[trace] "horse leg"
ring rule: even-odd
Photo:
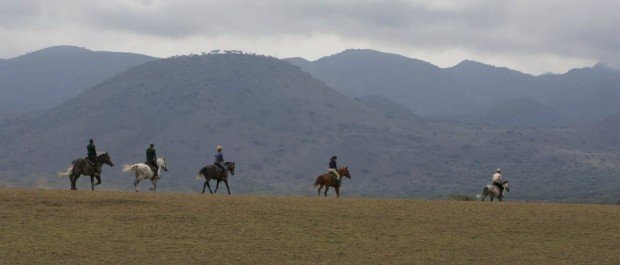
[[[325,187],[324,196],[327,197],[327,193],[329,188],[329,186],[327,186]]]
[[[135,190],[137,192],[139,192],[139,186],[140,178],[138,177],[137,176],[134,182]]]
[[[91,182],[91,190],[93,191],[95,190],[94,186],[95,188],[94,180],[94,176],[92,175],[90,176]]]
[[[340,196],[339,187],[335,187],[336,193],[338,198]]]
[[[320,198],[321,194],[321,189],[323,188],[323,184],[321,184],[318,190],[318,195]]]
[[[97,180],[97,183],[95,183],[95,186],[97,186],[101,184],[101,176],[97,175],[95,176]]]
[[[151,191],[156,192],[156,187],[158,178],[154,178],[152,179],[151,179],[153,186],[154,187],[150,189]]]
[[[487,191],[486,186],[483,190],[482,195],[482,201],[484,201],[487,195]]]
[[[210,181],[208,180],[207,179],[206,183],[208,190],[209,188],[210,194],[214,194],[213,193],[210,186]]]
[[[228,194],[231,195],[229,187],[227,180],[223,180],[227,188]]]
[[[76,184],[77,178],[80,176],[75,176],[75,172],[72,172],[71,176],[70,174],[71,190],[77,190]]]
[[[494,197],[494,196],[492,193],[490,196],[490,201],[493,201]]]
[[[201,194],[204,194],[208,181],[205,181],[204,185],[203,183],[203,188]]]

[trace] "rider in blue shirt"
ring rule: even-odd
[[[216,151],[218,152],[215,154],[215,158],[214,165],[220,168],[224,173],[228,171],[224,165],[224,161],[223,152],[222,154],[223,147],[221,146],[217,146]]]

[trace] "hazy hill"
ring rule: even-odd
[[[590,141],[594,142],[602,146],[610,148],[617,150],[620,148],[620,112],[607,118],[599,122],[594,123],[584,127],[580,128],[580,133],[584,139],[590,139]]]
[[[156,59],[152,57],[137,54],[125,53],[92,51],[87,49],[69,46],[56,46],[29,53],[21,56],[0,62],[0,108],[0,112],[17,112],[46,110],[55,106],[89,88],[133,66]]]
[[[473,123],[485,124],[503,127],[559,127],[568,124],[568,118],[564,114],[545,105],[531,98],[517,98],[519,99],[510,100],[502,103],[486,113],[482,115],[475,116]]]
[[[398,153],[390,150],[399,143],[403,133],[421,133],[422,128],[413,123],[407,126],[397,127],[385,120],[383,116],[357,101],[334,91],[298,68],[273,58],[244,55],[211,55],[206,57],[193,56],[154,61],[133,68],[69,100],[6,138],[5,147],[12,152],[2,154],[0,165],[6,170],[41,171],[49,174],[66,167],[69,161],[84,154],[84,142],[94,136],[100,149],[110,150],[115,161],[144,161],[144,150],[149,141],[155,141],[161,155],[169,157],[174,176],[167,179],[180,189],[191,189],[195,183],[191,178],[201,166],[212,162],[215,145],[221,144],[225,146],[226,159],[238,161],[243,173],[239,180],[259,182],[262,190],[272,185],[290,187],[291,182],[297,184],[293,188],[305,191],[314,176],[324,171],[331,154],[342,154],[342,164],[354,165],[357,171],[384,175],[396,170],[385,171],[391,158],[372,159],[373,152]],[[247,183],[242,186],[246,191],[256,188]],[[112,176],[120,175],[119,169],[112,169]],[[126,183],[130,176],[123,176],[119,183]],[[415,147],[419,143],[408,143],[405,145]],[[384,136],[375,137],[379,129]],[[287,191],[282,187],[274,191]],[[19,163],[27,160],[33,163]]]
[[[410,110],[401,106],[386,98],[382,96],[372,95],[369,95],[356,98],[359,101],[363,103],[377,112],[384,115],[388,118],[392,119],[397,118],[414,119],[419,121],[421,118]]]
[[[85,146],[89,137],[95,138],[99,149],[109,151],[118,167],[105,169],[103,188],[132,190],[131,176],[120,172],[120,164],[144,161],[144,151],[150,140],[155,142],[159,155],[167,157],[170,171],[164,175],[159,186],[162,190],[192,192],[199,190],[201,183],[193,181],[193,177],[201,166],[212,163],[215,145],[223,144],[226,159],[238,162],[238,175],[231,179],[233,193],[316,194],[310,187],[317,175],[325,171],[329,157],[334,154],[340,156],[340,165],[349,165],[354,179],[345,181],[346,193],[359,196],[416,197],[443,197],[454,191],[478,193],[484,184],[489,182],[491,170],[498,167],[504,168],[508,179],[514,181],[513,198],[594,201],[610,201],[619,188],[606,185],[618,170],[617,155],[590,145],[571,130],[508,130],[470,126],[454,123],[431,123],[398,109],[392,102],[378,98],[357,100],[339,93],[297,67],[274,58],[238,54],[177,57],[149,62],[132,68],[84,92],[22,126],[16,126],[0,136],[0,175],[4,176],[0,185],[68,188],[68,180],[54,177],[56,172],[65,169],[71,160],[85,155]],[[582,184],[587,182],[593,188],[584,190]],[[541,184],[548,192],[540,194]],[[606,163],[592,162],[602,158]]]
[[[331,87],[347,95],[355,97],[370,95],[381,95],[407,108],[420,115],[427,117],[448,117],[459,114],[465,106],[474,105],[469,102],[477,102],[477,98],[460,90],[441,68],[426,62],[394,54],[384,53],[371,50],[347,50],[338,54],[322,58],[312,63],[312,68],[305,64],[298,65],[316,77],[324,81]],[[300,60],[284,59],[294,64]],[[478,108],[470,112],[480,111],[484,108]]]
[[[473,61],[464,61],[450,68],[440,68],[426,62],[398,55],[369,50],[348,50],[310,63],[299,58],[286,60],[299,66],[344,94],[356,97],[367,95],[381,95],[425,117],[467,121],[469,116],[483,114],[475,120],[484,120],[484,115],[502,103],[524,98],[530,98],[567,116],[559,125],[582,124],[598,120],[620,111],[620,104],[616,104],[620,97],[620,72],[598,65],[592,68],[576,69],[560,75],[533,76],[506,68],[493,66]],[[525,120],[519,125],[526,126],[540,123],[535,120]]]

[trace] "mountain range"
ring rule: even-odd
[[[424,117],[488,124],[493,123],[506,127],[519,127],[544,126],[548,127],[581,125],[594,122],[620,112],[620,104],[616,104],[620,96],[620,73],[600,63],[590,68],[574,69],[564,74],[551,74],[535,76],[509,69],[466,60],[450,68],[441,68],[427,62],[398,55],[370,50],[349,50],[311,62],[300,58],[283,59],[298,66],[325,82],[329,86],[348,96],[356,97],[368,95],[380,95]],[[535,115],[530,115],[528,119],[522,119],[518,113],[489,113],[509,107],[516,110],[528,108],[533,104],[537,105]],[[548,118],[561,117],[549,123]]]
[[[447,197],[451,192],[478,193],[489,180],[491,172],[500,166],[513,187],[510,196],[514,199],[567,201],[616,202],[620,187],[613,185],[620,173],[617,134],[620,119],[614,116],[587,126],[558,128],[530,127],[504,128],[451,121],[436,121],[400,104],[385,93],[362,93],[352,97],[329,86],[327,81],[319,79],[298,67],[272,57],[241,54],[208,54],[156,59],[127,69],[75,95],[54,108],[29,116],[17,116],[3,120],[12,125],[0,131],[0,186],[19,186],[49,188],[68,188],[68,180],[55,178],[55,173],[65,169],[72,159],[84,156],[87,139],[94,138],[100,151],[109,151],[116,166],[104,169],[104,183],[99,189],[132,190],[133,177],[120,171],[120,164],[143,161],[147,144],[154,140],[159,155],[166,157],[170,171],[163,174],[159,187],[162,191],[197,192],[202,184],[192,179],[200,167],[212,163],[215,145],[224,145],[226,160],[238,162],[237,176],[231,177],[232,193],[316,195],[310,187],[315,177],[324,172],[330,155],[338,155],[340,166],[350,166],[353,178],[345,180],[343,193],[349,196],[398,197]],[[535,99],[520,96],[511,104],[518,113],[526,106],[552,113],[559,112]],[[420,63],[419,70],[438,69],[430,64]],[[81,188],[86,188],[87,178],[81,178]],[[410,61],[396,56],[404,65]],[[522,118],[537,114],[525,113]]]
[[[0,113],[8,113],[41,111],[50,109],[85,90],[129,68],[156,59],[148,56],[128,53],[91,51],[87,49],[70,46],[55,46],[26,54],[15,58],[0,61],[0,105]]]

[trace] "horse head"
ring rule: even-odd
[[[230,171],[231,175],[235,175],[235,162],[226,162],[225,161],[224,166]]]
[[[158,158],[157,161],[157,163],[159,167],[160,168],[166,172],[168,171],[167,166],[167,164],[165,158]]]
[[[98,156],[98,161],[102,163],[106,164],[112,167],[114,166],[113,161],[112,163],[111,158],[107,151],[104,153]]]
[[[503,181],[502,185],[505,189],[507,193],[508,192],[510,191],[509,186],[509,181],[505,180],[507,181]]]
[[[350,173],[348,169],[348,165],[347,167],[342,168],[338,170],[338,173],[342,176],[344,176],[350,179],[351,177]]]

